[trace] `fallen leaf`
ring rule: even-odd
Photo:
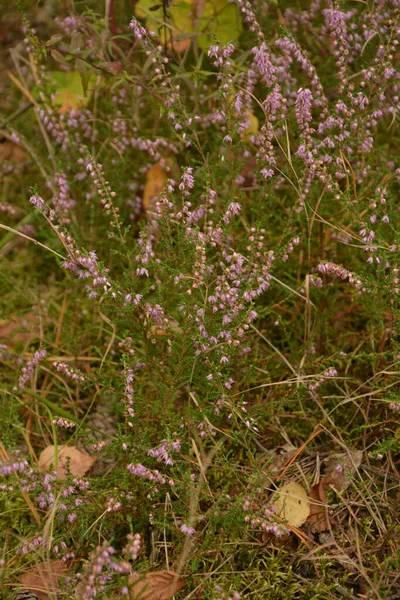
[[[307,493],[303,487],[299,483],[292,482],[282,487],[278,490],[279,496],[274,503],[278,514],[293,527],[298,527],[305,523],[310,513],[310,505]]]
[[[167,25],[162,25],[165,21],[165,7],[163,2],[154,3],[154,0],[138,0],[135,4],[135,15],[146,20],[147,29],[154,31],[164,44],[178,52],[186,50],[190,43],[192,38],[196,38],[196,44],[202,49],[208,48],[217,38],[220,44],[224,45],[236,40],[239,36],[242,28],[240,14],[237,6],[227,0],[204,0],[196,6],[196,10],[193,10],[193,2],[189,0],[176,0],[167,7]]]
[[[50,600],[55,593],[59,592],[59,578],[67,575],[67,566],[61,559],[46,563],[39,563],[23,574],[20,580],[20,589],[32,591],[40,600]]]
[[[311,531],[315,533],[325,531],[329,529],[329,518],[327,517],[326,506],[326,496],[323,479],[320,482],[314,485],[309,492],[310,508],[310,513],[307,521],[311,527]]]
[[[250,111],[246,109],[245,115],[247,122],[247,126],[241,133],[242,140],[247,144],[250,140],[251,136],[257,134],[258,130],[259,122],[257,117]]]
[[[264,460],[269,461],[265,470],[269,473],[278,473],[287,462],[295,455],[298,450],[298,448],[289,444],[285,444],[285,445],[274,450],[269,451],[266,456]]]
[[[167,173],[163,167],[158,163],[152,166],[148,171],[146,175],[146,181],[143,196],[143,208],[147,211],[151,205],[152,200],[158,196],[163,190],[168,179]]]
[[[67,479],[68,473],[80,477],[85,475],[92,466],[96,459],[96,457],[92,457],[73,446],[66,446],[62,445],[58,447],[58,477],[61,479]],[[56,462],[55,455],[55,445],[50,445],[41,452],[38,463],[39,467],[42,471],[49,471],[54,468]]]
[[[27,153],[18,145],[10,140],[5,138],[0,138],[0,162],[7,161],[15,164],[19,164],[27,161],[28,157]]]
[[[7,341],[8,345],[13,346],[21,342],[25,342],[35,337],[39,332],[39,326],[36,315],[30,312],[18,317],[11,317],[7,320],[0,320],[0,341]]]
[[[135,600],[169,600],[173,596],[183,587],[185,583],[182,577],[178,574],[172,571],[154,571],[146,574],[138,580],[130,577],[129,581],[132,586],[131,591]]]
[[[324,477],[322,479],[324,485],[332,485],[336,491],[342,491],[348,488],[351,483],[354,473],[361,463],[363,452],[358,450],[352,450],[348,449],[346,453],[337,454],[333,456],[326,461],[326,469]]]
[[[54,95],[55,103],[59,105],[58,113],[62,114],[70,110],[81,108],[89,102],[94,86],[94,77],[90,78],[88,84],[88,88],[85,94],[83,86],[81,74],[77,71],[55,71],[48,74],[54,84],[56,89]]]

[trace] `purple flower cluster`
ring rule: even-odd
[[[16,461],[13,462],[0,464],[0,475],[4,476],[8,476],[13,474],[22,473],[26,471],[29,467],[28,461],[24,460]]]
[[[97,287],[106,293],[112,288],[111,284],[104,269],[99,265],[97,256],[95,251],[90,251],[88,255],[84,255],[74,247],[69,246],[68,249],[70,252],[70,260],[65,261],[62,263],[62,267],[73,272],[81,279],[91,278],[91,285],[86,286],[87,291],[90,298],[96,298],[98,295]],[[68,242],[72,245],[72,238],[68,238]]]
[[[44,349],[35,352],[32,358],[28,360],[21,370],[21,374],[18,383],[18,387],[14,388],[16,392],[16,390],[23,390],[26,386],[27,382],[31,379],[35,372],[41,360],[46,357],[47,353],[48,352]]]
[[[167,481],[165,477],[157,470],[151,470],[145,467],[142,464],[138,463],[136,465],[130,464],[127,465],[127,470],[133,475],[140,478],[149,480],[150,481],[161,484],[165,484]],[[172,486],[172,481],[167,482]]]
[[[133,385],[134,379],[134,370],[131,366],[131,368],[126,369],[125,378],[125,387],[124,402],[127,421],[128,426],[132,428],[133,427],[133,423],[132,419],[135,417],[134,402],[134,389]]]
[[[161,444],[157,448],[149,450],[147,454],[152,457],[156,458],[158,462],[162,462],[169,466],[173,465],[174,463],[173,459],[170,457],[169,452],[178,452],[181,447],[181,443],[179,439],[173,442],[169,442],[168,440],[162,440]]]
[[[349,283],[355,287],[355,289],[359,291],[359,293],[364,293],[367,291],[362,282],[358,277],[353,274],[343,267],[330,262],[325,263],[320,263],[317,267],[318,272],[322,274],[331,276],[336,277],[342,280],[346,280],[347,279]]]
[[[131,565],[127,561],[119,560],[115,557],[116,551],[106,540],[101,546],[98,546],[94,552],[92,552],[90,560],[86,566],[80,581],[75,590],[75,595],[78,600],[90,600],[104,593],[107,584],[112,581],[116,574],[125,575],[131,573]]]
[[[86,381],[85,376],[77,370],[70,367],[67,363],[55,361],[53,365],[58,372],[63,374],[70,379],[76,382],[80,382],[81,383]]]
[[[133,561],[137,560],[138,556],[139,556],[142,545],[142,540],[140,534],[127,534],[127,543],[123,550],[123,554],[128,557],[128,559]]]
[[[308,384],[308,389],[311,391],[315,391],[319,386],[325,382],[326,378],[333,378],[337,376],[338,374],[337,370],[333,368],[330,368],[325,370],[322,374],[317,376],[315,382],[313,383]]]
[[[58,417],[60,418],[53,419],[52,423],[60,427],[65,428],[67,429],[76,427],[76,423],[70,420],[63,417]]]
[[[287,528],[278,521],[276,517],[277,511],[275,505],[271,508],[265,507],[257,507],[248,497],[243,504],[243,510],[246,512],[250,511],[253,514],[246,514],[244,519],[250,526],[252,530],[259,531],[272,535],[276,537],[281,537],[287,534],[288,532]]]

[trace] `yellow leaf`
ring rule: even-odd
[[[241,136],[244,142],[249,142],[251,136],[256,134],[258,131],[259,122],[257,117],[252,113],[248,109],[245,113],[246,118],[248,123],[248,127],[241,132]]]
[[[310,501],[307,493],[300,484],[293,482],[282,487],[278,490],[279,496],[274,503],[278,514],[290,525],[294,527],[298,527],[305,523],[310,513]]]
[[[67,72],[59,71],[54,71],[49,74],[52,81],[55,84],[56,90],[54,94],[54,99],[56,104],[60,105],[58,112],[62,114],[70,110],[77,109],[86,106],[89,101],[94,86],[93,77],[89,80],[87,92],[85,93],[83,88],[81,74],[77,71],[71,71]]]
[[[72,446],[66,446],[62,445],[58,447],[58,477],[61,479],[67,479],[68,472],[75,476],[81,477],[85,475],[88,470],[92,467],[96,459]],[[43,471],[49,471],[55,468],[56,461],[54,445],[50,445],[41,452],[38,462],[39,468]]]
[[[143,206],[146,211],[148,210],[151,204],[152,200],[160,194],[164,188],[168,178],[167,174],[164,168],[158,163],[152,166],[147,173],[145,186],[143,196]]]
[[[163,43],[173,47],[176,52],[182,52],[189,46],[191,39],[195,38],[200,48],[204,49],[214,43],[216,38],[222,46],[238,38],[241,30],[241,19],[237,5],[227,0],[203,0],[197,3],[190,0],[175,0],[164,10],[162,1],[152,0],[138,0],[135,5],[135,16],[146,19],[146,27],[156,33]]]

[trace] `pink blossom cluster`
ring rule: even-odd
[[[324,263],[320,263],[317,267],[318,272],[323,274],[332,276],[337,277],[343,280],[347,279],[350,284],[354,286],[357,290],[361,292],[365,292],[366,290],[363,286],[362,281],[356,276],[343,267],[331,262]]]
[[[125,575],[131,572],[131,567],[129,563],[115,557],[116,551],[106,540],[102,545],[97,547],[95,551],[91,554],[90,560],[85,567],[81,580],[77,586],[75,592],[77,600],[91,600],[103,593],[107,584],[114,578],[115,574]]]
[[[72,428],[76,427],[76,423],[72,421],[69,419],[62,417],[58,417],[60,418],[53,419],[52,422],[53,424],[66,429]]]
[[[248,497],[243,504],[243,508],[244,512],[251,511],[254,515],[246,515],[244,519],[250,526],[252,530],[259,531],[273,535],[276,537],[281,537],[287,534],[288,532],[287,528],[276,519],[277,510],[275,506],[271,508],[265,507],[260,507],[257,512],[255,504]],[[260,512],[262,514],[255,514]]]
[[[29,463],[25,460],[20,460],[12,462],[0,464],[0,475],[4,476],[8,476],[13,474],[22,473],[28,469],[29,469]]]
[[[136,465],[130,464],[127,465],[127,470],[133,475],[140,478],[146,479],[153,482],[162,484],[166,484],[166,478],[157,470],[151,470],[145,467],[142,464],[138,463]]]
[[[218,596],[213,598],[213,600],[241,600],[242,596],[237,592],[233,592],[233,594],[232,595],[228,595],[228,593],[223,590],[222,586],[216,584],[215,588],[218,595]]]
[[[18,390],[16,389],[23,390],[27,383],[33,375],[41,360],[46,357],[47,353],[48,352],[44,349],[35,352],[32,358],[28,360],[21,370],[21,374],[18,383],[18,387],[13,389]]]
[[[52,363],[55,368],[58,372],[63,374],[67,377],[72,380],[80,383],[85,382],[86,378],[82,373],[75,369],[69,366],[67,363],[56,361]]]
[[[161,444],[155,449],[151,449],[147,452],[148,456],[156,458],[158,462],[162,462],[171,467],[174,463],[173,459],[170,457],[169,452],[178,452],[181,447],[181,443],[179,439],[173,442],[166,440],[162,440]]]
[[[337,370],[334,368],[329,368],[324,371],[322,375],[318,375],[315,382],[308,384],[308,388],[311,392],[312,391],[316,390],[322,383],[324,383],[326,378],[332,378],[337,376],[338,374]]]
[[[133,385],[134,379],[134,369],[131,367],[125,370],[125,386],[124,401],[125,409],[127,420],[129,427],[133,427],[133,423],[132,419],[135,417],[134,402],[134,389]]]
[[[123,550],[124,555],[130,559],[128,560],[136,561],[140,553],[142,545],[142,539],[140,534],[137,533],[133,534],[127,534],[127,543]]]

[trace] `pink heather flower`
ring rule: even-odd
[[[136,38],[140,40],[147,36],[147,30],[139,24],[139,23],[134,17],[129,24],[129,28],[132,29],[133,32]]]
[[[56,419],[53,419],[52,423],[60,427],[67,428],[71,428],[76,427],[76,423],[68,419],[61,417],[60,417]]]
[[[46,205],[44,200],[39,196],[37,195],[32,195],[29,201],[36,209],[41,210],[42,212]]]
[[[181,179],[181,183],[179,185],[179,189],[185,193],[186,196],[189,193],[188,190],[193,189],[194,185],[193,169],[192,167],[188,167],[184,172],[182,175]]]
[[[312,119],[312,102],[313,98],[311,90],[305,89],[300,88],[297,93],[295,108],[296,112],[296,118],[299,125],[301,131],[305,134],[309,132],[309,125]]]
[[[180,527],[180,531],[186,535],[193,536],[196,532],[194,528],[189,526],[185,524],[184,524]]]
[[[127,470],[132,474],[140,478],[144,478],[157,483],[165,484],[166,480],[157,470],[151,470],[146,468],[141,464],[139,463],[135,465],[131,464],[127,464]]]
[[[47,352],[44,348],[43,350],[39,350],[34,353],[33,358],[28,361],[21,371],[21,376],[20,376],[17,389],[23,390],[26,384],[33,374],[41,359],[42,359],[46,356]]]
[[[174,464],[173,459],[169,456],[168,451],[170,448],[172,449],[171,445],[166,441],[168,440],[163,440],[158,448],[154,449],[150,449],[147,454],[152,457],[156,458],[158,462],[164,462],[165,464],[170,466]],[[178,446],[180,449],[180,444]]]
[[[235,202],[231,202],[233,203],[230,203],[223,217],[224,224],[228,224],[230,221],[232,216],[237,215],[241,212],[242,208],[240,203]]]
[[[231,389],[234,383],[234,379],[233,378],[229,378],[224,384],[225,388],[230,389]]]
[[[55,362],[57,361],[53,362],[53,366],[55,367],[58,372],[62,373],[71,379],[75,381],[84,382],[85,380],[85,376],[75,369],[72,368],[64,362]]]
[[[23,473],[29,466],[28,462],[25,460],[21,460],[23,461],[15,461],[14,463],[2,464],[0,467],[0,475],[8,476],[9,475],[16,473]]]
[[[120,502],[116,500],[112,497],[111,497],[107,500],[106,507],[106,512],[116,512],[122,507],[121,502]]]
[[[274,176],[274,171],[273,169],[269,169],[263,168],[260,172],[262,176],[266,179]]]
[[[338,375],[338,374],[337,370],[333,368],[330,368],[325,371],[324,370],[323,376],[326,377],[334,377]]]
[[[96,443],[91,444],[90,448],[91,446],[92,451],[97,452],[101,451],[109,442],[103,440]]]
[[[268,51],[267,46],[263,41],[259,46],[252,49],[253,57],[253,68],[258,71],[264,83],[268,87],[272,85],[276,82],[276,67],[272,64],[269,52]]]

